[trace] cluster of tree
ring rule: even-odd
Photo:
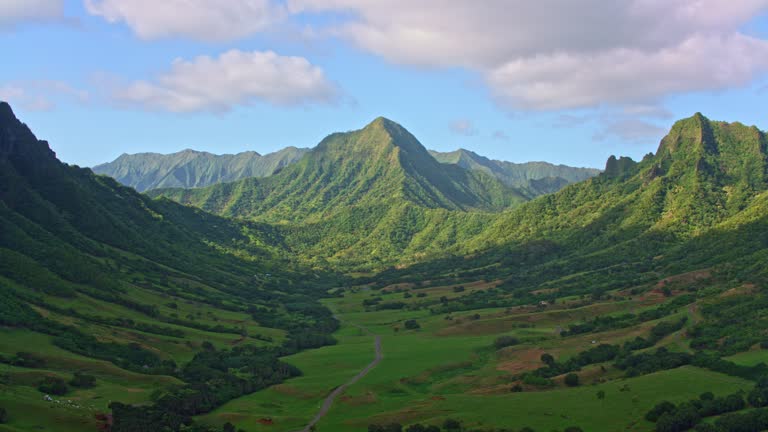
[[[496,350],[502,349],[506,347],[513,346],[519,344],[519,340],[515,337],[506,335],[504,336],[500,336],[495,339],[493,345]]]
[[[745,432],[762,431],[768,429],[768,409],[763,408],[741,413],[726,414],[715,420],[714,424],[701,423],[695,427],[696,432]]]
[[[720,299],[704,306],[701,311],[705,319],[691,329],[690,334],[692,336],[691,347],[700,350],[717,350],[723,357],[747,350],[752,346],[766,341],[765,335],[768,325],[759,319],[760,315],[768,306],[768,297],[761,294],[746,296],[734,296]]]
[[[768,423],[758,423],[764,418],[768,420],[764,413],[753,417],[755,412],[764,412],[764,407],[768,406],[768,378],[761,378],[752,390],[748,393],[746,402],[742,392],[733,393],[724,397],[716,397],[710,392],[703,393],[700,397],[677,405],[667,401],[660,402],[650,410],[645,416],[648,421],[656,422],[656,432],[681,432],[696,427],[696,431],[751,431],[762,430],[768,427]],[[721,417],[713,424],[699,424],[703,418],[717,416],[742,410],[747,407],[747,402],[754,408],[758,409],[743,415],[730,415]],[[756,425],[762,426],[750,429]]]
[[[626,371],[626,376],[630,377],[642,375],[662,370],[672,369],[689,364],[722,373],[747,379],[754,380],[768,373],[768,366],[763,363],[752,366],[739,365],[732,362],[704,352],[698,352],[694,354],[683,352],[672,352],[662,347],[653,352],[646,352],[621,358],[616,361],[615,366]]]
[[[289,333],[282,346],[276,347],[239,346],[228,350],[216,350],[212,344],[204,344],[204,349],[200,352],[176,374],[186,385],[171,389],[166,393],[158,395],[154,404],[147,406],[133,406],[115,402],[110,405],[113,417],[112,432],[154,432],[177,431],[184,425],[192,424],[191,418],[196,415],[206,413],[233,399],[265,388],[301,374],[297,368],[279,360],[281,357],[293,354],[304,349],[314,348],[335,342],[331,335],[338,327],[338,321],[334,319],[330,311],[315,302],[285,304],[287,310],[298,314],[302,318],[287,323],[285,327]]]
[[[62,379],[58,377],[48,376],[38,383],[37,389],[41,392],[46,394],[50,394],[60,396],[64,395],[69,392],[69,388],[66,382]]]
[[[1,355],[0,356],[0,363],[10,364],[10,365],[29,368],[41,368],[45,366],[46,362],[44,358],[40,357],[36,354],[27,352],[17,352],[14,357],[7,358]]]
[[[619,354],[621,350],[617,345],[601,344],[597,346],[582,352],[562,363],[557,362],[552,355],[546,353],[541,356],[541,361],[547,365],[532,372],[537,376],[545,378],[549,378],[577,370],[586,365],[614,360]]]
[[[449,418],[439,425],[425,425],[417,423],[405,427],[399,423],[392,423],[384,425],[372,424],[368,426],[368,432],[535,432],[535,430],[529,427],[524,427],[520,429],[500,428],[468,428],[463,425],[461,421]],[[580,427],[572,426],[564,428],[562,432],[584,432]]]
[[[80,388],[91,388],[96,386],[96,377],[92,375],[87,374],[80,372],[75,372],[73,376],[72,380],[69,381],[69,385]]]
[[[686,294],[677,297],[670,301],[663,304],[656,308],[647,310],[637,314],[628,313],[616,316],[598,316],[591,320],[584,323],[574,324],[570,325],[567,330],[560,333],[563,337],[572,335],[611,330],[630,327],[645,322],[659,319],[674,313],[681,307],[691,303],[696,300],[694,295]],[[658,327],[659,338],[678,330],[685,324],[685,317],[681,321],[664,324],[672,328]],[[652,336],[657,336],[653,331]]]
[[[416,330],[420,328],[421,327],[419,323],[415,320],[414,319],[410,319],[405,321],[404,325],[405,329],[410,330]]]

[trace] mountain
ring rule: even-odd
[[[193,205],[224,216],[251,217],[266,221],[278,222],[287,220],[316,221],[350,206],[376,206],[407,202],[424,208],[456,210],[500,210],[526,200],[522,194],[486,174],[438,163],[414,136],[397,123],[380,117],[361,130],[329,135],[298,162],[288,166],[273,176],[261,179],[252,178],[195,190],[167,189],[153,191],[152,196],[165,196],[187,205]]]
[[[639,285],[666,275],[712,268],[735,280],[759,281],[768,278],[768,143],[765,132],[742,124],[711,121],[699,113],[692,117],[676,122],[655,153],[636,163],[628,158],[609,158],[604,173],[585,181],[567,186],[559,192],[538,198],[497,216],[479,233],[457,244],[443,246],[455,256],[461,254],[469,257],[463,260],[449,259],[444,263],[446,275],[481,270],[484,277],[504,279],[514,290],[550,289],[581,294],[624,286]],[[433,279],[440,265],[432,261],[426,274],[415,265],[409,278],[427,274]]]
[[[562,165],[556,165],[545,162],[529,162],[520,164],[504,161],[492,160],[465,149],[460,149],[455,151],[442,153],[430,150],[430,154],[441,163],[457,165],[465,169],[484,172],[495,177],[507,185],[524,191],[532,198],[541,195],[558,191],[567,184],[579,182],[598,175],[600,170],[589,168],[579,168]]]
[[[311,260],[313,265],[324,267],[376,269],[394,263],[403,263],[428,253],[441,253],[442,246],[476,233],[491,214],[521,203],[527,199],[523,194],[487,174],[437,162],[414,136],[397,123],[379,117],[362,129],[328,136],[298,162],[267,178],[254,178],[198,189],[163,189],[151,191],[150,196],[161,196],[223,216],[243,218],[277,224],[283,240],[290,249]]]
[[[0,347],[0,366],[3,372],[1,403],[11,410],[19,430],[44,429],[23,422],[54,424],[56,430],[95,430],[99,426],[92,410],[111,412],[114,432],[177,430],[193,415],[207,412],[229,400],[300,374],[299,370],[278,360],[280,356],[333,342],[329,335],[338,324],[317,301],[324,290],[339,283],[326,275],[297,266],[287,255],[274,231],[267,226],[235,222],[165,200],[153,200],[105,176],[96,175],[90,170],[60,163],[46,141],[38,140],[28,127],[19,121],[8,104],[0,101]],[[88,386],[88,413],[76,412],[24,417],[30,406],[39,411],[42,392],[56,396],[71,391],[68,387]],[[224,361],[238,373],[219,369]],[[81,392],[71,399],[85,403]]]
[[[229,182],[250,177],[265,177],[275,173],[284,167],[298,161],[309,150],[295,147],[288,147],[263,156],[256,152],[244,152],[236,154],[216,155],[210,153],[188,150],[166,155],[154,153],[124,154],[111,162],[92,167],[94,173],[107,175],[116,179],[123,184],[132,187],[141,192],[148,190],[162,188],[190,188],[203,187],[218,183]]]

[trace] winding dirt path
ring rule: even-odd
[[[353,326],[359,328],[370,335],[375,336],[374,344],[375,350],[375,355],[374,360],[363,369],[349,381],[333,390],[325,399],[319,411],[316,415],[304,428],[296,432],[310,432],[313,428],[328,412],[337,398],[345,392],[348,387],[354,384],[364,377],[382,361],[383,357],[381,338],[379,335],[375,335],[367,328],[356,324],[348,323]],[[337,315],[336,317],[339,321],[343,321]]]

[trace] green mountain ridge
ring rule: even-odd
[[[586,292],[600,286],[613,287],[652,280],[662,274],[676,274],[711,266],[752,281],[768,277],[768,239],[765,228],[768,224],[768,153],[765,132],[741,124],[710,121],[699,113],[690,118],[678,121],[662,141],[656,154],[649,154],[640,162],[611,157],[603,174],[526,203],[515,209],[498,215],[479,233],[457,244],[444,246],[453,255],[470,254],[467,260],[448,259],[453,272],[470,272],[474,268],[483,268],[484,277],[506,279],[520,290],[548,287]],[[446,264],[433,263],[414,266],[412,273],[434,275],[434,269]]]
[[[515,163],[490,159],[468,150],[460,149],[452,152],[439,152],[430,150],[430,154],[440,162],[446,164],[453,164],[468,170],[482,171],[497,178],[507,185],[524,191],[529,197],[534,198],[541,195],[558,191],[568,184],[582,181],[599,174],[600,170],[592,168],[579,168],[542,162]]]
[[[343,207],[386,203],[407,202],[426,208],[440,208],[452,210],[500,210],[524,201],[525,197],[515,190],[507,187],[491,176],[453,166],[438,163],[413,135],[396,123],[383,118],[378,118],[361,130],[329,135],[298,162],[288,166],[273,176],[261,179],[250,179],[193,190],[172,189],[151,191],[151,196],[166,196],[187,205],[193,205],[220,215],[239,217],[254,217],[267,222],[298,220],[313,222],[328,217]]]
[[[299,160],[309,150],[295,147],[287,147],[276,152],[263,155],[252,151],[235,154],[216,155],[206,152],[201,152],[188,149],[183,151],[167,155],[155,153],[124,154],[111,162],[95,166],[91,169],[98,174],[110,175],[121,183],[132,187],[141,192],[153,189],[178,187],[185,188],[203,187],[218,183],[229,182],[248,177],[266,177]]]

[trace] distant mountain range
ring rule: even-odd
[[[94,173],[107,175],[141,192],[155,189],[172,188],[197,188],[249,178],[269,177],[287,166],[298,162],[311,149],[305,148],[288,147],[276,152],[264,155],[251,151],[234,154],[217,155],[188,149],[180,152],[169,154],[150,153],[124,154],[111,162],[92,167]],[[455,165],[469,171],[478,171],[497,178],[506,185],[516,189],[528,198],[554,192],[571,183],[578,182],[599,174],[600,170],[592,168],[578,168],[541,162],[514,163],[489,159],[468,150],[461,149],[451,152],[428,151],[440,163]]]
[[[582,181],[599,174],[600,170],[592,168],[579,168],[562,165],[556,165],[546,162],[538,162],[516,163],[489,159],[471,151],[462,149],[451,152],[445,152],[429,151],[440,163],[454,164],[468,170],[482,171],[495,177],[507,185],[522,190],[532,197],[558,191],[568,184]]]
[[[95,173],[109,175],[125,185],[130,186],[141,192],[153,189],[180,187],[184,188],[203,187],[218,183],[229,182],[250,177],[265,177],[273,174],[286,166],[297,162],[309,149],[288,147],[279,151],[264,155],[251,151],[235,154],[215,155],[210,153],[191,150],[186,150],[171,154],[146,153],[130,154],[123,154],[114,161],[96,166],[92,168]]]

